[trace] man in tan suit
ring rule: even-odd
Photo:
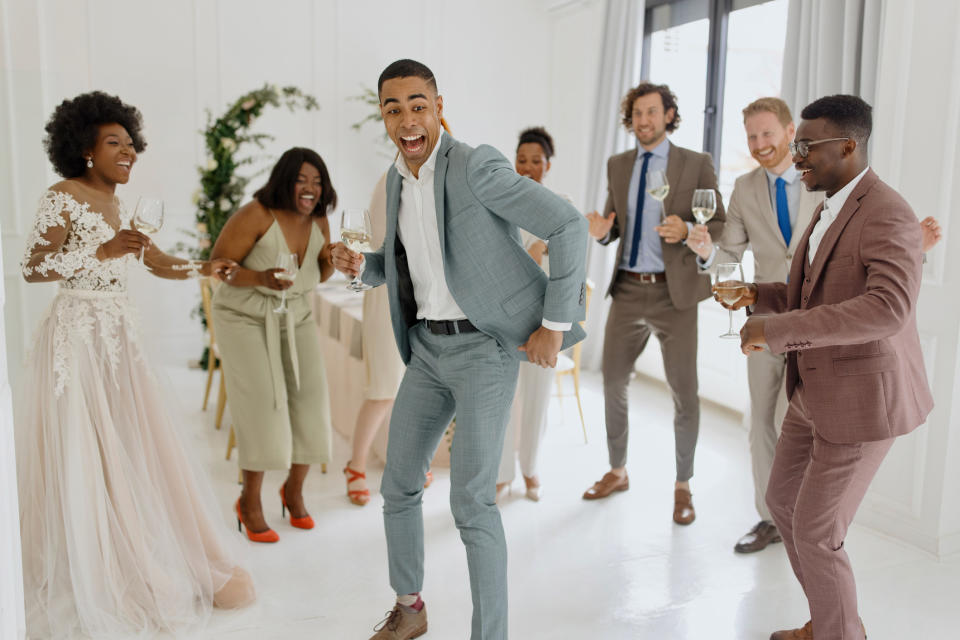
[[[608,293],[613,299],[604,335],[603,366],[606,427],[611,470],[583,494],[585,499],[598,499],[629,488],[626,466],[628,431],[627,386],[636,361],[653,333],[660,342],[667,382],[673,395],[676,468],[674,522],[686,525],[695,519],[689,484],[691,478],[699,426],[699,408],[697,366],[697,303],[710,295],[710,278],[697,267],[695,254],[686,246],[686,239],[694,224],[691,205],[694,189],[716,189],[717,181],[710,156],[672,145],[666,134],[675,130],[680,121],[675,97],[667,86],[642,83],[627,94],[622,104],[622,122],[637,138],[639,148],[616,155],[608,160],[608,195],[603,215],[595,212],[588,215],[591,235],[605,245],[621,237]],[[665,171],[670,190],[662,205],[648,192],[656,171]],[[708,227],[711,234],[718,238],[724,222],[723,206],[716,192],[717,210]]]
[[[855,96],[836,95],[820,99],[805,107],[791,152],[804,185],[812,191],[825,191],[826,197],[800,241],[791,266],[788,283],[747,284],[736,307],[753,305],[753,313],[740,332],[743,353],[753,354],[767,346],[773,353],[788,353],[786,388],[790,402],[778,443],[767,493],[767,504],[784,541],[792,567],[808,598],[811,620],[801,628],[773,633],[770,640],[864,640],[866,632],[857,614],[856,586],[843,538],[870,483],[895,438],[921,425],[933,407],[918,337],[915,309],[920,287],[922,233],[911,207],[869,168],[866,149],[872,125],[871,107]]]
[[[756,282],[784,282],[792,259],[802,235],[822,197],[803,188],[798,170],[794,167],[789,149],[795,133],[795,127],[788,105],[780,98],[760,98],[743,109],[744,123],[750,153],[760,166],[738,178],[728,206],[726,222],[719,244],[714,244],[706,228],[699,225],[692,230],[688,243],[700,258],[699,264],[706,269],[724,262],[740,262],[748,245],[753,251]],[[786,354],[776,354],[766,350],[755,354],[748,359],[748,380],[750,395],[750,420],[749,441],[755,489],[755,504],[761,519],[735,546],[735,551],[742,553],[756,552],[781,539],[765,503],[766,490],[780,428],[787,406],[784,386]]]

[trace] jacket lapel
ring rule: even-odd
[[[869,190],[877,180],[876,174],[870,169],[847,199],[843,207],[825,233],[817,249],[815,257],[810,269],[810,277],[813,282],[817,281],[845,226],[860,208],[860,200]]]
[[[394,165],[388,171],[386,183],[386,223],[384,240],[386,256],[392,256],[395,249],[395,243],[397,235],[398,218],[402,181],[402,179]]]
[[[671,143],[669,148],[666,175],[670,188],[667,195],[662,204],[664,217],[668,216],[672,206],[672,200],[676,194],[676,190],[679,186],[684,166],[684,155]]]
[[[753,183],[752,190],[756,198],[756,203],[759,211],[763,212],[764,225],[772,232],[778,243],[786,248],[786,244],[779,226],[776,210],[771,203],[769,195],[769,185],[766,171],[763,167],[759,167],[752,177]]]
[[[445,184],[445,180],[448,164],[448,160],[447,156],[453,144],[452,138],[448,135],[442,135],[440,143],[440,149],[437,156],[434,173],[434,194],[439,240],[441,251],[441,255],[444,265],[446,264],[445,249],[445,205],[444,200]]]
[[[629,193],[632,170],[636,160],[637,154],[637,149],[634,150],[625,156],[616,168],[617,172],[616,181],[614,185],[615,193],[626,193],[626,198],[622,207],[615,205],[617,221],[621,236],[621,241],[618,248],[618,253],[621,253],[626,240],[622,236],[626,232],[628,217],[628,207],[629,199],[634,195]],[[619,265],[620,257],[619,254],[617,257],[617,265]]]

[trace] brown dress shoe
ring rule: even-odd
[[[808,621],[802,628],[790,630],[784,630],[775,632],[770,636],[770,640],[813,640],[812,621]],[[864,625],[862,619],[860,621],[865,640],[867,637]]]
[[[739,553],[751,553],[760,551],[766,548],[769,544],[781,542],[782,540],[777,528],[772,522],[765,520],[761,520],[750,532],[742,537],[736,544],[734,550]]]
[[[427,633],[427,618],[425,605],[419,612],[411,613],[397,603],[392,611],[388,613],[386,618],[374,627],[375,634],[369,640],[411,640]]]
[[[673,515],[674,522],[681,525],[689,525],[694,521],[696,516],[694,508],[692,504],[692,496],[691,492],[685,489],[675,489],[675,503]]]
[[[597,482],[583,494],[583,499],[590,500],[605,498],[617,491],[625,491],[629,489],[629,481],[626,474],[621,478],[611,471],[606,473],[601,480]]]

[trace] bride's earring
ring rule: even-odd
[[[86,164],[87,168],[93,168],[94,164],[93,163],[92,158],[88,158]]]

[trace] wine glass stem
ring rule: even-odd
[[[145,266],[144,259],[145,247],[141,247],[141,250],[139,260],[141,266]]]
[[[734,333],[733,324],[733,311],[732,309],[728,309],[729,320],[728,331],[729,335]]]

